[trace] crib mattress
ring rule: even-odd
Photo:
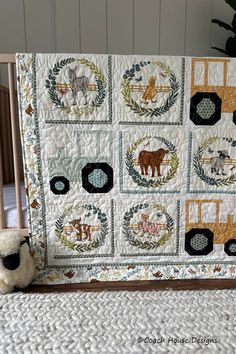
[[[4,203],[4,207],[6,223],[6,227],[9,228],[13,228],[18,226],[17,223],[17,209],[16,204],[15,185],[13,184],[8,184],[3,186]],[[25,193],[24,182],[23,184],[22,182],[21,187],[22,206],[24,225],[23,223],[24,227],[28,227],[27,214],[27,210]]]

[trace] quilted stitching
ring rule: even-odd
[[[61,54],[17,54],[18,95],[24,163],[30,214],[31,242],[38,268],[37,283],[59,283],[104,280],[213,278],[217,277],[226,278],[234,277],[236,270],[236,226],[235,216],[236,155],[235,124],[236,81],[229,73],[236,72],[236,59],[221,58],[194,58],[186,57]]]

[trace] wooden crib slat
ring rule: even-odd
[[[8,154],[6,153],[8,150],[8,143],[7,145],[5,130],[6,132],[5,124],[7,124],[6,119],[7,119],[6,114],[6,107],[7,109],[5,97],[5,92],[1,90],[0,95],[0,103],[1,111],[0,109],[1,119],[0,126],[2,134],[1,135],[1,153],[3,174],[2,176],[3,184],[8,183],[9,179],[9,169],[6,169],[6,165]]]
[[[5,140],[4,142],[5,136],[4,131],[5,109],[5,92],[2,91],[0,87],[0,124],[1,138],[0,136],[1,143],[0,141],[1,147],[1,171],[2,177],[1,175],[2,183],[5,183],[5,179],[6,173],[4,163],[5,165],[5,159],[4,148]]]
[[[3,184],[6,184],[11,183],[14,181],[13,176],[14,175],[13,170],[13,165],[12,156],[13,156],[11,140],[10,114],[9,109],[9,94],[7,89],[3,90],[1,86],[0,89],[0,129],[2,134],[1,135],[2,158],[3,178]]]
[[[3,197],[3,170],[2,155],[1,140],[1,136],[0,138],[0,230],[5,228],[6,223],[5,222],[4,202]]]
[[[19,142],[17,134],[16,113],[15,97],[14,74],[14,65],[12,62],[8,63],[8,75],[9,83],[10,105],[11,124],[12,138],[13,153],[14,171],[15,182],[16,196],[17,216],[18,220],[18,228],[21,229],[23,228],[23,217],[22,208],[21,195],[20,172],[20,163],[19,146]],[[0,55],[0,59],[1,61],[1,57]]]
[[[7,168],[8,172],[8,176],[7,183],[11,183],[15,180],[13,178],[14,174],[13,155],[12,143],[11,130],[10,108],[9,105],[9,89],[8,91],[4,93],[5,99],[5,119],[6,123],[7,147],[8,149],[4,167]],[[8,164],[8,166],[5,165]]]
[[[0,135],[0,229],[6,228],[5,227],[5,216],[4,209],[3,190],[3,170],[4,172],[3,163],[4,159],[2,149],[2,138]],[[4,104],[3,106],[4,98],[4,92],[0,91],[0,117],[3,117],[4,115]],[[1,123],[3,122],[1,120],[0,122],[0,128],[2,129]]]

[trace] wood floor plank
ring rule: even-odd
[[[63,292],[70,292],[81,291],[90,292],[113,291],[145,291],[156,290],[154,291],[173,290],[175,291],[180,290],[203,290],[226,289],[231,289],[236,288],[236,279],[198,279],[196,280],[168,280],[132,281],[122,281],[102,282],[96,281],[89,283],[69,284],[47,285],[31,285],[24,291],[27,293],[40,293]]]

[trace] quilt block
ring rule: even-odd
[[[122,280],[213,278],[236,278],[236,201],[236,60],[225,58],[202,58],[159,56],[64,54],[17,54],[17,74],[19,113],[28,204],[31,246],[37,266],[37,276],[35,282],[43,284]]]

